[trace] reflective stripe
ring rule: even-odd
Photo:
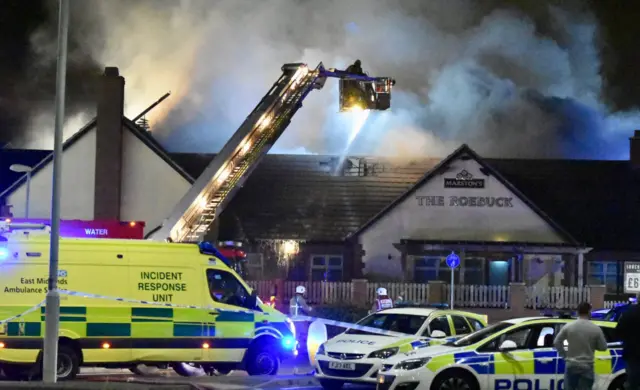
[[[473,351],[466,352],[454,353],[454,360],[456,364],[466,365],[473,370],[478,374],[483,375],[492,374],[496,374],[496,367],[494,363],[495,358],[493,353],[486,353],[480,354]]]
[[[377,309],[378,311],[386,309],[393,308],[393,303],[391,299],[377,299],[376,301]]]

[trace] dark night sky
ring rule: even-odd
[[[39,105],[52,105],[55,87],[55,61],[33,66],[34,56],[30,47],[30,38],[35,30],[44,25],[50,25],[51,41],[55,41],[55,20],[51,20],[50,7],[56,4],[51,0],[1,0],[0,5],[0,78],[2,88],[0,95],[0,145],[10,142],[23,128],[32,108]],[[604,101],[617,111],[637,108],[640,104],[640,78],[638,68],[640,57],[638,46],[640,39],[640,2],[632,0],[590,0],[581,3],[590,8],[600,21],[600,32],[602,40],[601,51],[604,78],[606,83]],[[67,76],[68,86],[67,108],[69,114],[81,102],[92,101],[95,93],[93,77],[100,72],[102,66],[88,60],[80,62],[70,62]],[[482,0],[488,3],[493,2],[510,5],[525,10],[535,19],[536,8],[545,6],[541,0],[518,0],[506,1]],[[73,38],[68,44],[74,48]]]

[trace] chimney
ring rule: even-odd
[[[634,136],[630,138],[630,159],[631,165],[635,168],[640,168],[640,130],[635,130]]]
[[[101,77],[99,87],[97,114],[95,175],[94,214],[94,220],[120,220],[120,215],[123,135],[122,126],[124,111],[124,89],[125,81],[123,77],[119,75],[118,67],[106,67],[104,73]]]

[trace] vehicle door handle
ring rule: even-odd
[[[543,363],[548,363],[553,362],[554,358],[537,358],[536,360]]]
[[[210,315],[215,316],[217,316],[221,313],[217,312],[209,312]]]
[[[610,360],[613,358],[610,356],[599,356],[598,359],[601,360]]]

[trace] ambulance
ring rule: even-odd
[[[130,368],[139,364],[154,365],[171,364],[180,375],[192,375],[190,368],[224,371],[243,368],[251,375],[276,375],[282,359],[296,355],[295,327],[286,316],[260,301],[254,291],[226,264],[223,256],[211,245],[165,243],[137,240],[87,239],[61,238],[59,250],[58,287],[61,291],[58,367],[58,379],[63,380],[75,378],[81,366],[96,366],[112,368]],[[49,226],[0,222],[0,365],[7,377],[15,379],[38,375],[41,365],[46,309],[42,304],[47,292],[50,234]]]
[[[521,318],[500,322],[452,342],[437,346],[421,348],[398,355],[387,361],[378,375],[377,390],[449,390],[453,389],[468,390],[564,390],[565,361],[553,346],[554,339],[562,327],[576,319],[566,318],[532,317]],[[594,390],[623,390],[625,379],[624,363],[622,357],[622,347],[615,334],[615,321],[592,321],[602,329],[608,344],[607,351],[596,351],[594,365],[595,377]]]

